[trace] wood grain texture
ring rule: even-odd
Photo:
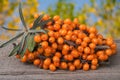
[[[117,44],[117,54],[111,57],[110,60],[110,64],[108,65],[101,66],[99,69],[95,70],[84,71],[82,70],[77,70],[73,72],[61,70],[58,70],[54,72],[52,72],[48,70],[46,70],[40,69],[32,65],[28,64],[21,63],[20,61],[13,56],[14,57],[8,57],[8,54],[11,50],[13,46],[11,44],[6,47],[0,49],[0,80],[120,80],[120,40],[116,40]]]

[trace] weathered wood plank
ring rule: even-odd
[[[117,80],[119,80],[120,78],[120,60],[119,62],[120,56],[120,40],[115,41],[117,42],[118,49],[117,54],[111,57],[110,60],[111,63],[109,65],[105,65],[96,70],[92,71],[94,70],[85,71],[81,70],[77,70],[73,72],[61,70],[58,70],[54,72],[52,72],[48,70],[39,69],[39,68],[32,66],[34,65],[24,64],[22,63],[13,56],[14,57],[8,57],[8,54],[12,47],[12,45],[10,45],[4,48],[0,49],[0,80],[42,80],[40,79],[45,80],[55,80],[57,79],[64,80],[92,80],[90,79],[95,80],[114,80],[112,79]]]

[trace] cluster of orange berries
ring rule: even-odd
[[[77,69],[82,69],[86,71],[90,69],[95,70],[99,66],[99,62],[103,62],[107,60],[112,55],[116,53],[116,45],[112,38],[108,38],[106,39],[100,34],[98,32],[95,27],[87,27],[87,26],[83,24],[79,24],[78,19],[76,18],[72,21],[69,19],[62,20],[60,17],[60,16],[57,15],[52,18],[53,21],[48,22],[44,27],[44,29],[46,29],[50,31],[46,34],[42,33],[40,33],[34,36],[34,40],[36,43],[36,47],[33,52],[31,52],[28,50],[27,49],[25,54],[21,59],[18,54],[16,56],[18,59],[19,57],[22,62],[30,62],[34,64],[34,65],[44,69],[51,69],[49,70],[54,71],[57,69],[61,69],[73,71]],[[44,15],[42,20],[47,20],[51,18],[47,15]],[[107,48],[99,48],[103,46],[107,46]],[[35,15],[35,18],[39,17],[37,16],[39,15]],[[33,24],[30,24],[30,28],[32,25]]]

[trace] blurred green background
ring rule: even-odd
[[[80,23],[82,24],[86,24],[89,26],[96,26],[96,28],[100,31],[98,32],[102,34],[106,37],[110,37],[111,36],[116,39],[119,38],[120,38],[120,0],[5,0],[0,0],[0,40],[5,40],[9,39],[9,38],[17,33],[17,32],[6,31],[1,28],[2,24],[3,25],[7,27],[17,29],[22,27],[19,26],[22,26],[20,20],[18,11],[18,7],[19,1],[21,1],[23,4],[23,12],[25,19],[25,20],[28,25],[32,22],[34,21],[33,15],[37,13],[45,13],[50,15],[51,17],[55,15],[60,15],[62,19],[69,18],[71,18],[71,20],[74,18],[78,18]]]

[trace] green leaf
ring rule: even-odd
[[[32,35],[29,35],[28,39],[27,44],[29,51],[33,52],[32,51],[34,50],[35,44],[34,38],[35,34],[30,34]]]
[[[9,55],[9,57],[15,54],[16,54],[19,49],[20,45],[18,43],[18,45],[14,47],[14,48]]]
[[[25,36],[21,44],[22,44],[22,48],[20,45],[21,49],[20,47],[21,50],[19,54],[22,56],[20,57],[23,57],[27,48],[27,41],[29,40],[28,37],[29,34],[25,35]]]
[[[19,5],[19,12],[20,18],[22,22],[22,23],[27,31],[27,27],[23,16],[21,5],[21,2]]]
[[[28,32],[33,33],[47,33],[47,31],[43,29],[39,29],[41,30],[31,30]]]
[[[43,29],[45,24],[46,24],[50,21],[52,21],[52,19],[48,19],[48,20],[41,22],[36,26],[40,26],[41,28],[42,29]]]
[[[1,45],[0,44],[0,48],[1,48],[5,46],[16,40],[16,39],[20,37],[25,33],[23,32],[20,33],[8,41],[4,43]]]
[[[13,31],[21,31],[21,29],[15,29],[7,28],[3,26],[2,27],[3,29]]]
[[[24,33],[24,34],[20,43],[20,45],[18,53],[21,53],[23,49],[26,37],[27,37],[28,33]]]
[[[34,21],[33,26],[31,29],[33,29],[37,28],[38,24],[42,19],[44,15],[43,13],[42,15],[41,15]]]

